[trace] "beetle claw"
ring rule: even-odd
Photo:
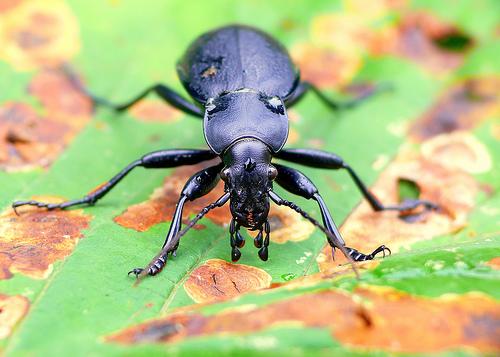
[[[143,268],[135,268],[130,271],[129,271],[127,275],[130,276],[130,274],[134,274],[137,279],[139,276],[144,270]]]

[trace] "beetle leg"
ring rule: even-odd
[[[148,267],[148,275],[156,275],[163,269],[167,262],[168,256],[177,250],[179,244],[178,235],[181,230],[183,210],[186,201],[192,201],[201,197],[209,193],[217,184],[220,178],[219,174],[223,166],[223,163],[206,168],[196,173],[188,180],[183,189],[176,207],[168,233],[163,244],[162,249],[168,247],[168,249],[157,257],[154,260]],[[136,268],[128,272],[137,276],[144,270],[141,268]]]
[[[123,104],[116,105],[103,98],[96,97],[87,92],[87,93],[96,104],[109,107],[119,112],[124,111],[140,101],[150,93],[153,92],[155,93],[166,102],[187,114],[202,118],[205,116],[203,110],[193,103],[189,101],[170,88],[162,84],[156,84],[145,90],[135,98]]]
[[[285,104],[290,107],[299,102],[308,91],[311,91],[318,96],[321,101],[332,110],[339,110],[352,108],[363,102],[365,100],[373,96],[373,95],[391,89],[386,85],[379,85],[353,99],[346,101],[342,102],[338,102],[333,100],[329,98],[319,89],[310,82],[305,81],[299,83],[295,90],[285,99]]]
[[[174,149],[172,150],[164,150],[152,152],[143,156],[142,158],[131,163],[111,179],[94,191],[80,199],[71,200],[56,204],[40,202],[35,200],[17,201],[11,205],[17,214],[16,208],[24,205],[30,205],[50,210],[57,209],[63,209],[77,205],[84,204],[92,205],[104,196],[130,172],[136,167],[153,168],[169,168],[184,165],[192,165],[197,163],[215,158],[217,156],[209,150],[183,150]]]
[[[375,211],[392,210],[403,212],[413,210],[421,206],[427,210],[435,210],[439,208],[438,204],[425,200],[406,200],[397,205],[385,205],[376,198],[369,190],[357,174],[342,158],[335,154],[319,150],[311,149],[290,149],[283,150],[276,155],[276,157],[285,160],[311,167],[329,169],[346,169],[357,187]]]
[[[335,223],[327,206],[322,197],[319,193],[316,187],[309,178],[299,171],[295,169],[277,164],[273,164],[279,172],[275,180],[277,184],[281,186],[286,190],[292,193],[307,199],[313,199],[317,202],[320,209],[325,228],[335,237],[336,242],[329,238],[328,241],[332,249],[339,248],[339,245],[345,246],[345,243]],[[352,249],[345,247],[350,256],[349,249]],[[332,251],[333,256],[334,251]]]

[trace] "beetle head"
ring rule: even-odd
[[[277,174],[277,170],[270,164],[271,158],[270,152],[265,144],[255,139],[244,139],[235,143],[228,149],[224,155],[225,168],[221,171],[221,177],[224,181],[226,191],[230,192],[230,206],[231,212],[234,218],[239,224],[252,230],[261,229],[268,216],[270,206],[268,193],[272,188],[272,182]]]

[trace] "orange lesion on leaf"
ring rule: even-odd
[[[171,220],[181,191],[189,177],[194,173],[209,165],[202,165],[188,166],[175,169],[173,173],[166,178],[163,186],[156,189],[147,201],[128,207],[126,211],[113,219],[121,226],[143,232],[147,230],[154,225]],[[217,200],[223,193],[223,185],[219,184],[212,192],[194,201],[186,203],[184,210],[184,223],[188,222],[190,215],[199,213],[204,207]],[[215,223],[221,225],[228,224],[232,217],[227,207],[211,210],[206,216]]]
[[[0,108],[0,167],[6,170],[12,171],[32,168],[38,166],[46,167],[52,163],[69,143],[91,118],[92,108],[90,100],[74,86],[68,78],[60,72],[47,70],[38,73],[33,79],[30,85],[30,93],[41,101],[43,108],[43,114],[40,114],[28,104],[16,102],[6,102]]]
[[[302,79],[313,83],[320,88],[328,88],[340,86],[349,83],[355,74],[359,69],[361,65],[361,57],[355,54],[337,52],[333,49],[309,43],[300,43],[292,47],[290,51],[294,61],[300,69]]]
[[[464,55],[473,45],[473,39],[454,25],[446,22],[427,12],[411,10],[406,1],[372,1],[344,0],[343,11],[316,16],[312,21],[310,42],[300,44],[292,48],[292,55],[297,62],[306,79],[322,87],[346,84],[360,67],[364,56],[393,54],[418,63],[436,73],[441,73],[457,68],[463,61]]]
[[[294,211],[287,207],[272,205],[268,217],[271,228],[270,240],[275,243],[282,244],[290,241],[295,242],[302,241],[308,239],[311,234],[314,230],[314,226],[309,222],[303,219]]]
[[[173,122],[178,120],[182,117],[182,113],[178,110],[167,104],[159,100],[146,100],[141,101],[133,106],[130,110],[131,115],[136,118],[142,121],[149,122]]]
[[[31,1],[19,1],[9,4],[4,11],[0,11],[0,59],[5,60],[18,70],[27,70],[38,68],[56,67],[70,60],[80,49],[79,29],[77,21],[71,10],[63,0],[33,0]]]
[[[445,22],[434,15],[426,12],[413,12],[407,11],[402,14],[402,17],[394,32],[392,37],[386,37],[387,41],[379,52],[383,53],[387,52],[396,54],[416,62],[424,66],[435,73],[441,73],[455,69],[461,65],[463,61],[465,53],[473,46],[473,40],[468,35],[453,25]]]
[[[82,230],[88,228],[91,216],[85,215],[82,210],[58,211],[48,211],[34,207],[22,208],[17,209],[22,213],[18,216],[10,209],[0,214],[0,263],[0,278],[5,279],[10,278],[15,271],[35,279],[44,279],[51,273],[53,263],[71,254],[79,239],[83,237]],[[62,202],[59,198],[49,196],[45,197],[36,197],[35,199],[45,202]]]
[[[356,294],[366,301],[365,307],[370,323],[350,331],[344,328],[332,328],[334,337],[346,344],[353,346],[360,346],[398,352],[439,352],[464,347],[468,347],[484,352],[500,351],[499,339],[500,335],[499,326],[500,322],[499,305],[496,301],[484,295],[477,293],[471,293],[464,295],[448,295],[434,299],[417,297],[388,288],[361,288],[356,290]]]
[[[468,145],[469,135],[448,134],[439,138],[439,150],[447,153],[447,162],[444,166],[439,159],[429,158],[424,154],[405,147],[396,158],[381,174],[371,190],[384,204],[399,202],[398,180],[403,179],[414,182],[420,191],[420,198],[438,204],[440,208],[435,212],[417,212],[411,215],[400,217],[398,213],[393,211],[374,212],[365,200],[352,212],[342,226],[341,231],[348,245],[364,252],[370,252],[378,246],[384,244],[392,249],[393,253],[403,246],[407,246],[419,241],[455,232],[466,226],[468,213],[473,209],[480,184],[463,168],[468,165],[474,167],[475,163],[471,163],[472,157],[484,162],[484,157],[475,155],[476,149]],[[336,254],[336,262],[332,261],[330,246],[326,246],[317,259],[321,271],[329,271],[336,268],[338,264],[345,263],[345,258],[340,254]],[[483,152],[489,158],[486,148]],[[422,150],[426,147],[424,142]],[[456,150],[459,154],[455,155]]]
[[[474,174],[484,173],[490,171],[493,165],[491,157],[486,146],[482,143],[474,136],[468,132],[463,131],[459,131],[449,134],[440,135],[426,141],[422,144],[421,151],[424,158],[430,162],[435,163],[452,170],[462,170],[469,173]]]
[[[205,316],[194,310],[188,312],[180,311],[168,317],[147,322],[107,337],[107,341],[124,344],[147,342],[159,342],[168,343],[177,342],[191,337],[230,334],[237,335],[258,332],[271,327],[298,327],[303,326],[328,329],[337,340],[354,348],[366,348],[379,349],[392,352],[439,352],[465,347],[471,348],[484,352],[494,352],[500,350],[498,343],[500,317],[498,311],[499,303],[484,295],[471,293],[460,296],[452,295],[434,299],[417,297],[389,288],[366,287],[356,289],[353,295],[339,290],[327,290],[310,293],[271,303],[262,307],[252,306],[240,310],[229,309],[211,316]]]
[[[0,294],[0,339],[3,339],[9,336],[15,326],[27,313],[30,305],[29,301],[26,297],[19,295],[11,296]]]
[[[500,257],[495,257],[486,262],[486,265],[490,267],[495,270],[500,270]]]
[[[79,87],[79,78],[69,78],[77,75],[64,73],[64,71],[59,69],[53,70],[43,70],[36,74],[29,85],[29,93],[40,101],[43,106],[44,113],[52,120],[66,123],[71,126],[73,130],[81,129],[91,118],[93,111],[93,105],[92,101]]]
[[[64,134],[69,131],[69,125],[40,117],[37,113],[31,106],[22,103],[8,102],[3,105],[0,109],[0,166],[5,169],[11,171],[30,168],[38,166],[48,166],[61,150],[64,146],[63,142]]]
[[[184,288],[187,294],[197,303],[205,303],[233,298],[247,292],[263,289],[269,287],[272,279],[270,275],[262,269],[251,266],[240,264],[234,264],[218,259],[210,259],[195,269],[190,275],[184,284]]]
[[[469,130],[475,128],[485,120],[500,114],[500,77],[496,76],[471,78],[455,84],[444,92],[440,99],[425,114],[412,124],[410,131],[410,137],[417,141],[421,141],[443,133],[448,133],[457,130]]]

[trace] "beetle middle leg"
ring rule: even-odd
[[[410,211],[422,206],[425,210],[434,210],[438,209],[438,205],[429,201],[416,199],[406,200],[399,204],[393,205],[386,205],[381,202],[371,193],[363,182],[356,173],[342,158],[335,154],[319,150],[311,149],[287,149],[280,152],[276,157],[285,160],[311,167],[329,169],[346,169],[354,182],[374,211],[378,211],[391,210],[403,212]]]
[[[58,204],[41,202],[35,200],[21,201],[17,201],[12,204],[14,211],[18,207],[26,205],[36,206],[50,210],[57,209],[63,209],[82,204],[86,204],[93,205],[104,196],[130,172],[136,167],[153,168],[170,168],[185,165],[192,165],[215,158],[217,155],[208,150],[171,149],[173,150],[163,150],[152,152],[143,156],[142,158],[131,163],[111,179],[92,193],[88,194],[82,198],[63,202]]]
[[[174,107],[188,114],[201,118],[204,116],[204,112],[196,105],[183,97],[172,89],[162,84],[156,84],[145,90],[135,98],[125,103],[117,105],[111,103],[105,99],[93,96],[88,93],[95,103],[109,107],[120,112],[129,108],[140,101],[150,93],[154,92],[165,101]]]
[[[327,206],[315,185],[312,182],[309,178],[299,171],[292,168],[277,164],[273,164],[279,172],[276,178],[276,182],[286,190],[292,193],[307,199],[313,199],[318,203],[321,213],[323,222],[326,229],[332,234],[336,241],[331,240],[328,236],[328,241],[333,250],[340,245],[345,246],[345,243],[335,223]],[[391,251],[384,246],[380,246],[370,254],[363,254],[352,248],[346,247],[345,248],[350,257],[356,261],[369,260],[374,259],[376,254],[383,252],[385,256],[385,250]]]
[[[389,87],[381,85],[375,87],[369,91],[350,100],[344,101],[336,101],[329,98],[318,88],[310,82],[305,81],[299,83],[296,88],[285,100],[285,104],[290,107],[299,102],[307,92],[311,91],[327,106],[331,109],[334,110],[348,109],[356,106],[372,96],[380,92],[388,89]]]

